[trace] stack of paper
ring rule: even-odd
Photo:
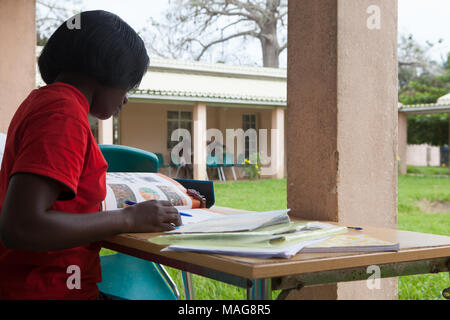
[[[186,225],[176,230],[168,232],[164,235],[149,239],[151,242],[162,245],[170,245],[162,251],[190,251],[265,258],[277,257],[288,258],[296,254],[306,246],[315,244],[326,239],[330,236],[339,233],[346,232],[346,227],[316,222],[291,222],[287,214],[288,210],[282,210],[215,217],[195,224]]]

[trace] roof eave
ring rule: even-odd
[[[165,95],[143,94],[133,94],[128,97],[130,102],[144,103],[167,104],[184,104],[193,105],[196,103],[203,102],[208,104],[208,106],[217,107],[237,107],[241,108],[245,106],[255,108],[263,108],[286,107],[287,103],[284,101],[259,100],[251,99],[227,98],[208,97],[196,96],[185,96]]]
[[[443,113],[450,112],[450,104],[448,105],[429,105],[409,106],[403,106],[399,108],[399,112],[401,112],[411,114],[415,114],[436,113]]]

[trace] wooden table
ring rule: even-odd
[[[381,278],[430,273],[446,272],[450,271],[450,237],[389,229],[364,227],[363,231],[349,230],[353,233],[364,233],[380,239],[400,243],[400,248],[399,252],[347,253],[301,253],[290,259],[262,259],[230,256],[213,254],[204,254],[189,252],[161,252],[162,246],[151,243],[147,240],[160,234],[155,233],[123,234],[108,239],[103,242],[104,247],[126,254],[220,281],[247,289],[247,299],[270,299],[272,290],[283,290],[278,298],[285,298],[291,289],[299,289],[304,286],[348,281],[365,280],[371,276],[367,271],[368,266],[374,265],[379,266],[381,273]],[[214,207],[215,211],[225,213],[238,213],[243,211]]]

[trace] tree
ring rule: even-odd
[[[403,35],[400,36],[398,45],[399,85],[400,89],[411,81],[416,81],[422,77],[427,77],[438,74],[442,71],[442,67],[428,56],[429,51],[437,44],[443,43],[442,39],[435,43],[427,41],[426,46],[419,44],[411,34],[407,36]]]
[[[147,40],[148,47],[151,52],[161,57],[177,59],[193,59],[199,61],[209,54],[212,60],[215,55],[211,49],[220,45],[232,45],[234,40],[241,40],[238,44],[234,41],[235,49],[245,56],[246,41],[250,39],[258,39],[261,47],[262,66],[278,68],[280,55],[287,47],[287,0],[176,0],[170,1],[171,5],[165,14],[164,22],[157,22],[154,18],[150,18],[151,28],[142,31]],[[227,54],[222,50],[221,55],[216,61],[226,62],[237,57],[231,53]]]
[[[407,125],[408,127],[408,144],[428,144],[436,146],[443,146],[448,144],[449,122],[447,114],[420,114],[418,115],[409,116]]]
[[[435,103],[438,98],[450,92],[450,52],[448,58],[442,65],[443,73],[434,76],[426,75],[422,75],[416,81],[411,81],[399,91],[399,97],[401,102],[406,105],[429,103]],[[427,143],[432,145],[441,146],[449,143],[448,138],[449,126],[448,114],[421,114],[408,116],[408,143],[413,144],[418,144]]]
[[[450,92],[450,53],[449,53],[446,61],[442,63],[434,74],[427,72],[417,75],[399,90],[399,101],[406,105],[412,104],[435,103],[438,98]]]

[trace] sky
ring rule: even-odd
[[[450,0],[398,0],[399,6],[399,15],[398,24],[399,33],[407,35],[411,34],[419,43],[424,44],[428,41],[435,43],[442,39],[443,43],[434,47],[430,52],[430,56],[435,60],[441,62],[450,50]],[[103,9],[118,14],[134,28],[138,30],[142,29],[150,16],[159,17],[168,5],[169,0],[82,0],[84,10]]]

